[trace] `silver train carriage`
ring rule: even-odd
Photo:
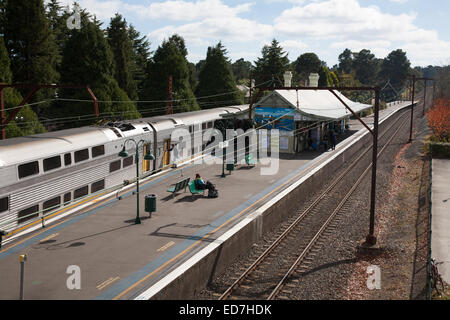
[[[133,180],[136,176],[135,144],[130,142],[125,144],[129,157],[125,158],[118,157],[122,149],[126,140],[131,138],[137,142],[141,140],[147,141],[139,150],[139,161],[138,166],[140,175],[147,173],[151,174],[173,165],[173,145],[171,135],[175,128],[188,129],[190,133],[201,132],[214,126],[214,122],[224,115],[242,112],[248,109],[248,105],[242,105],[175,114],[120,122],[111,122],[103,126],[90,126],[9,139],[0,141],[0,231],[10,231],[16,229],[18,225],[29,223],[74,201],[81,201],[90,195],[122,184],[124,180]],[[202,153],[202,146],[194,147],[194,140],[189,151],[183,152],[188,159]],[[144,156],[149,150],[155,157],[154,161],[143,161]],[[182,160],[178,155],[177,160]]]

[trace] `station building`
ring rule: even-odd
[[[327,139],[329,130],[334,130],[337,135],[344,133],[346,123],[352,114],[330,91],[324,90],[298,90],[294,89],[290,90],[283,89],[273,91],[254,104],[252,112],[252,117],[259,128],[274,129],[278,129],[280,134],[279,143],[281,153],[297,153],[309,149],[318,150],[322,142]],[[363,111],[373,106],[351,101],[338,91],[334,92],[356,113]],[[309,87],[318,87],[319,75],[315,73],[309,75]],[[285,87],[291,87],[292,72],[286,72],[284,76],[285,83]]]

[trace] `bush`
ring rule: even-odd
[[[430,141],[441,142],[449,142],[450,136],[450,99],[437,99],[432,107],[426,114],[430,129],[431,129],[433,134]]]

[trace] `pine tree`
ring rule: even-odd
[[[353,56],[352,52],[348,49],[345,49],[339,56],[338,58],[339,62],[339,66],[338,68],[339,72],[348,74],[352,72],[353,70]]]
[[[37,116],[33,110],[28,106],[24,106],[19,112],[16,117],[17,121],[15,120],[11,121],[6,127],[6,138],[19,137],[21,136],[45,132],[45,129],[39,121]],[[10,68],[10,62],[3,38],[4,37],[0,37],[0,82],[5,83],[11,83],[12,75]],[[8,109],[14,108],[18,106],[22,99],[20,93],[16,90],[12,88],[4,88],[4,94],[5,108]],[[7,116],[8,112],[6,112]]]
[[[357,54],[354,60],[353,64],[355,72],[355,78],[363,84],[366,85],[374,85],[378,72],[379,67],[378,60],[374,57],[376,56],[369,51],[371,50],[363,49]]]
[[[133,47],[132,55],[131,64],[130,68],[132,75],[137,87],[137,93],[140,100],[143,93],[143,89],[146,76],[146,72],[147,64],[149,61],[151,53],[150,48],[150,43],[146,36],[141,36],[141,34],[135,29],[133,25],[130,25],[128,29],[129,37],[132,42],[132,49]]]
[[[295,67],[294,82],[301,81],[305,83],[309,78],[310,73],[319,73],[321,66],[321,61],[315,53],[305,53],[300,55],[295,62]],[[319,80],[320,82],[320,77]]]
[[[33,1],[7,1],[5,16],[6,20],[5,29],[5,44],[8,50],[11,61],[11,69],[13,73],[13,81],[25,83],[54,83],[58,82],[59,76],[56,68],[58,61],[58,51],[54,36],[44,10],[43,0],[35,0]],[[40,101],[54,97],[54,91],[40,89],[33,97],[32,101]],[[40,113],[46,105],[39,105],[38,110]],[[28,94],[28,89],[24,89],[22,92]]]
[[[283,82],[283,76],[284,72],[288,70],[289,66],[289,62],[288,55],[279,44],[279,42],[274,38],[270,46],[265,45],[262,50],[262,57],[255,61],[255,79],[257,85],[264,82],[271,80],[272,75],[275,81],[278,79]],[[274,85],[281,85],[283,84],[277,83],[271,83]]]
[[[125,92],[120,88],[117,82],[114,78],[114,68],[113,55],[103,31],[99,28],[99,24],[91,21],[87,13],[83,11],[80,31],[75,29],[71,30],[70,37],[65,46],[64,51],[61,69],[61,77],[62,83],[72,83],[89,85],[100,102],[99,105],[100,113],[105,117],[113,117],[123,119],[131,119],[141,117],[137,110],[135,104],[130,102],[129,98]],[[85,116],[92,115],[94,110],[91,102],[65,102],[60,104],[59,113],[64,115],[79,116]],[[85,100],[89,100],[90,98],[86,91],[78,89],[63,89],[60,94],[61,98],[65,98]],[[85,125],[96,121],[91,119],[90,121],[78,122],[71,122],[69,126]]]
[[[160,114],[164,114],[168,98],[168,82],[169,76],[172,76],[172,89],[174,102],[174,112],[182,112],[198,110],[200,109],[193,93],[189,82],[190,74],[186,59],[179,41],[170,41],[170,39],[164,41],[157,49],[151,62],[149,62],[147,70],[147,79],[144,86],[143,99],[149,101],[161,101],[159,102],[145,105],[145,111],[148,116]]]
[[[65,43],[69,37],[69,30],[67,26],[67,19],[69,18],[70,14],[67,9],[63,11],[63,8],[58,0],[50,0],[46,6],[46,15],[49,21],[51,29],[54,35],[57,46],[57,69],[58,73],[61,64],[62,58],[62,54],[64,47]]]
[[[115,71],[114,76],[119,85],[120,88],[123,89],[132,100],[137,100],[138,98],[136,81],[134,81],[132,72],[133,66],[132,62],[133,54],[133,45],[128,28],[126,20],[120,15],[116,14],[114,18],[111,18],[110,24],[107,30],[107,38],[112,51],[115,65]]]
[[[199,83],[196,92],[195,91],[197,98],[208,96],[217,96],[204,99],[201,99],[202,108],[205,109],[233,105],[243,104],[243,96],[236,86],[236,84],[231,69],[231,65],[229,60],[226,55],[226,50],[220,42],[214,47],[208,47],[205,64],[199,76]]]
[[[400,49],[398,49],[391,52],[383,61],[381,65],[380,75],[385,81],[390,80],[392,86],[398,91],[402,90],[406,83],[410,67],[410,62],[407,57],[405,52]]]

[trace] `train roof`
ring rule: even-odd
[[[109,133],[107,128],[89,126],[39,134],[8,139],[0,141],[0,166],[7,166],[13,164],[29,162],[34,160],[68,152],[106,143],[115,139],[112,131]]]

